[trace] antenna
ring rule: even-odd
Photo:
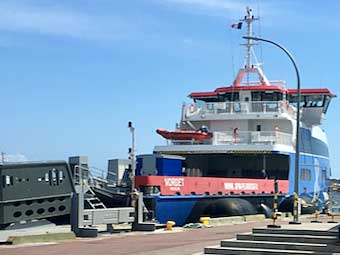
[[[258,85],[269,86],[270,84],[260,67],[259,63],[252,64],[252,54],[254,54],[255,61],[257,62],[257,60],[255,54],[253,50],[253,46],[258,44],[257,43],[253,43],[253,27],[252,23],[257,20],[259,20],[260,19],[254,17],[252,9],[248,6],[246,10],[247,11],[247,15],[242,19],[239,21],[247,24],[247,36],[243,36],[243,38],[247,40],[247,43],[241,45],[246,47],[246,63],[244,67],[240,69],[233,83],[233,86],[236,87],[241,86],[245,73],[247,76],[247,80],[246,84],[248,85],[252,83],[249,80],[250,73],[257,74],[259,78],[259,80]]]
[[[253,35],[253,27],[252,23],[259,19],[254,17],[252,10],[250,7],[247,7],[247,16],[240,20],[241,22],[245,22],[247,25],[247,35],[248,37],[252,37]],[[251,60],[252,47],[255,45],[252,40],[248,38],[246,44],[242,44],[240,45],[246,46],[246,64],[245,69],[247,69],[248,70],[253,68],[252,59]]]
[[[3,165],[5,162],[5,153],[3,152],[1,152],[1,161]]]
[[[262,19],[260,11],[261,9],[260,2],[261,1],[257,0],[257,13],[259,22],[258,31],[258,36],[261,37],[262,37]],[[260,54],[260,58],[259,58],[262,65],[263,61],[263,52],[262,43],[259,43]]]

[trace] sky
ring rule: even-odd
[[[246,6],[252,7],[256,16],[261,16],[254,29],[255,34],[282,44],[293,54],[300,70],[302,88],[325,87],[340,96],[338,79],[340,52],[337,48],[340,43],[340,2],[335,0],[322,1],[230,0],[114,0],[0,0],[0,75],[1,137],[0,148],[10,160],[65,160],[72,155],[87,155],[91,166],[107,169],[107,159],[126,158],[132,140],[126,124],[131,120],[136,130],[136,154],[152,153],[154,145],[166,144],[164,140],[154,132],[158,128],[173,129],[179,120],[182,102],[191,102],[187,95],[194,91],[211,91],[218,87],[231,85],[238,68],[244,64],[244,49],[238,45],[245,30],[230,29],[230,25],[245,15]],[[263,69],[270,80],[286,80],[288,88],[296,88],[295,72],[288,58],[279,50],[270,45],[259,45],[256,51],[258,59],[263,63]],[[335,97],[330,106],[322,127],[328,135],[333,177],[340,178],[340,158],[336,156],[340,150],[339,119],[336,113],[340,111],[339,99]]]

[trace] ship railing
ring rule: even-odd
[[[89,174],[91,178],[91,184],[96,187],[98,188],[102,188],[115,187],[117,186],[117,183],[112,180],[111,181],[108,177],[108,175],[113,175],[113,173],[109,171],[108,171],[92,166],[89,167],[90,171]]]
[[[286,81],[284,80],[269,80],[270,84],[276,86],[285,87],[286,83]],[[259,86],[263,84],[259,81],[242,81],[242,85],[249,86]]]
[[[273,145],[277,144],[286,145],[293,145],[293,138],[292,134],[287,133],[276,130],[277,131],[233,131],[217,132],[213,132],[213,138],[204,141],[186,140],[167,140],[167,144],[180,145],[205,145],[203,144],[212,145],[235,145],[239,144],[244,145],[266,145],[268,144]]]
[[[185,113],[185,117],[189,118],[192,116],[197,116],[197,115],[202,117],[206,115],[229,114],[241,114],[264,113],[262,114],[271,113],[276,113],[280,114],[285,113],[289,114],[293,119],[295,116],[295,112],[294,108],[290,106],[288,101],[283,100],[281,101],[259,101],[237,102],[223,102],[201,103],[195,103],[186,105],[184,109]]]
[[[229,132],[214,132],[213,137],[212,144],[217,145],[230,145],[235,144],[252,145],[269,144],[273,145],[276,144],[289,145],[293,145],[292,134],[287,133],[278,131],[239,131],[235,132],[234,130]]]

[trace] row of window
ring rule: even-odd
[[[48,212],[50,214],[56,212],[57,210],[61,212],[66,210],[66,206],[62,205],[57,208],[52,206],[45,210],[44,208],[40,208],[36,210],[36,214],[40,215],[45,213]],[[34,211],[30,209],[25,211],[16,211],[13,213],[13,217],[16,218],[22,217],[24,213],[27,216],[32,216],[34,213]]]
[[[39,182],[44,182],[52,186],[59,185],[63,182],[64,178],[64,174],[62,170],[58,170],[54,168],[53,169],[46,173],[45,173],[44,177],[38,177],[37,180]],[[26,182],[30,182],[30,178],[21,178],[13,176],[8,175],[4,175],[3,177],[2,175],[2,184],[3,188],[17,184]]]
[[[285,99],[283,94],[281,92],[277,92],[269,91],[261,92],[255,91],[257,92],[251,92],[251,100],[248,97],[248,101],[279,101]],[[240,101],[240,97],[239,92],[234,92],[230,93],[226,93],[222,95],[218,95],[217,97],[213,98],[200,99],[206,102],[231,102]]]
[[[304,168],[303,167],[300,171],[300,177],[301,181],[311,181],[312,177],[312,173],[310,169]],[[322,173],[322,177],[321,175],[323,181],[325,181],[327,178],[327,174],[326,170],[322,170],[321,173]]]
[[[303,107],[324,107],[324,113],[326,112],[330,102],[331,97],[327,95],[301,95],[300,106]],[[280,101],[285,99],[285,95],[280,92],[267,91],[263,92],[251,92],[251,100],[249,99],[246,101],[265,101],[269,102],[274,101]],[[200,100],[194,100],[195,102],[199,101],[210,102],[236,102],[240,100],[239,92],[235,92],[231,93],[227,93],[213,98],[203,98]],[[297,105],[297,95],[289,95],[288,98],[289,103],[295,106]]]
[[[326,112],[330,102],[331,98],[330,96],[326,95],[301,95],[300,106],[303,107],[324,107],[324,112]],[[289,101],[292,105],[296,106],[297,104],[297,95],[290,95],[289,97]]]

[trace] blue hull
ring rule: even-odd
[[[198,222],[200,216],[211,216],[207,210],[207,208],[213,207],[216,202],[223,199],[230,199],[245,200],[250,202],[258,213],[262,212],[259,206],[262,202],[270,208],[271,208],[273,203],[273,194],[263,195],[236,195],[220,196],[216,195],[212,196],[199,195],[183,196],[172,196],[150,195],[145,197],[146,200],[149,200],[148,205],[153,204],[152,209],[154,211],[156,219],[161,223],[165,223],[170,220],[175,221],[177,226],[181,226],[190,222]],[[299,194],[305,198],[313,198],[315,193],[318,193],[320,201],[319,206],[322,208],[326,198],[323,193],[328,191],[330,174],[329,159],[323,156],[311,155],[304,153],[300,153],[300,160]],[[294,191],[295,165],[295,153],[286,153],[290,158],[289,183],[289,190],[288,194],[280,194],[280,201],[283,201],[285,195],[292,195]],[[228,211],[225,216],[236,215],[234,214],[244,215],[242,211],[235,212],[235,213]],[[273,154],[286,154],[282,152],[273,152]]]

